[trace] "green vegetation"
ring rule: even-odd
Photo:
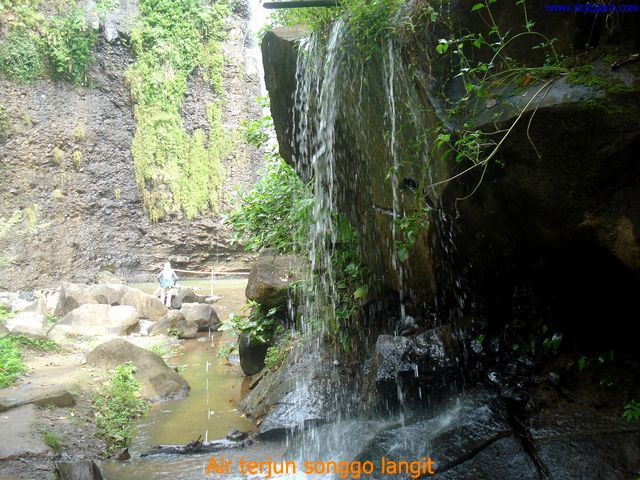
[[[173,353],[174,348],[173,345],[163,341],[154,345],[153,345],[148,349],[152,352],[160,356],[164,356]]]
[[[62,449],[64,445],[63,444],[58,436],[53,432],[47,429],[42,429],[43,438],[46,445],[50,447],[54,453],[59,453]]]
[[[48,75],[54,78],[66,80],[78,85],[89,85],[88,71],[93,61],[93,50],[96,40],[96,33],[86,22],[83,9],[74,1],[58,3],[59,13],[47,20],[37,11],[38,1],[5,2],[0,10],[9,20],[11,27],[5,39],[0,46],[0,74],[12,81],[27,83]]]
[[[21,375],[27,371],[26,367],[22,361],[22,354],[10,337],[6,337],[4,338],[0,338],[0,388],[4,388],[8,387]]]
[[[8,311],[7,310],[4,305],[0,305],[0,323],[5,323],[16,315],[12,312]]]
[[[233,228],[232,240],[242,243],[249,251],[256,251],[268,247],[276,248],[279,252],[292,252],[297,244],[302,244],[307,235],[311,216],[312,198],[310,190],[300,179],[296,172],[279,155],[267,159],[259,180],[251,191],[244,193],[238,192],[239,206],[227,216],[226,220]]]
[[[55,165],[60,165],[64,156],[64,151],[60,148],[56,146],[53,150],[52,156],[52,160]]]
[[[640,402],[634,401],[636,400],[632,400],[624,406],[623,413],[623,418],[629,422],[640,419]]]
[[[266,354],[264,362],[265,362],[265,367],[269,370],[277,370],[284,362],[288,354],[288,350],[282,345],[275,345],[268,348]]]
[[[76,170],[79,170],[82,160],[82,154],[81,150],[75,150],[73,153],[72,157],[74,166]]]
[[[45,73],[45,67],[40,38],[26,27],[13,27],[9,32],[0,46],[0,74],[10,80],[23,83],[27,83],[42,77]]]
[[[88,71],[93,59],[92,53],[96,40],[96,35],[93,29],[86,24],[83,8],[75,4],[68,8],[62,10],[59,15],[51,18],[48,23],[44,35],[44,48],[54,78],[58,78],[68,80],[75,84],[84,85],[89,84]]]
[[[131,44],[137,60],[128,73],[132,95],[136,103],[135,115],[137,128],[132,149],[137,182],[143,194],[144,205],[151,219],[156,221],[168,214],[182,211],[189,219],[208,210],[218,211],[219,197],[223,180],[222,161],[231,147],[231,141],[221,122],[221,79],[223,63],[219,42],[224,38],[223,21],[229,10],[224,3],[206,4],[197,0],[143,0],[139,2],[140,16],[131,36]],[[179,111],[186,91],[188,75],[197,67],[202,67],[219,97],[217,101],[207,106],[207,115],[211,128],[208,135],[198,129],[191,136],[185,131]]]
[[[270,341],[273,335],[278,322],[276,317],[277,309],[273,308],[264,313],[262,306],[256,302],[248,299],[246,303],[242,308],[239,314],[234,313],[230,313],[228,321],[223,323],[219,328],[220,331],[231,331],[237,335],[244,334],[248,336],[251,343],[266,343]]]
[[[127,446],[133,436],[135,427],[134,420],[144,415],[148,408],[147,402],[142,399],[140,385],[134,376],[136,369],[133,363],[119,365],[113,370],[109,372],[109,378],[104,388],[94,396],[94,402],[96,409],[96,424],[100,433],[107,441],[110,448]]]
[[[61,350],[60,346],[55,343],[54,341],[37,339],[21,335],[8,337],[10,341],[17,345],[31,349],[40,351],[57,352]]]

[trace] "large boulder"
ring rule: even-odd
[[[126,335],[132,332],[136,327],[140,318],[138,312],[134,307],[126,305],[121,305],[113,306],[101,304],[84,304],[73,310],[66,315],[58,322],[60,326],[65,325],[71,326],[71,333],[76,334],[92,336],[109,335]]]
[[[164,334],[175,335],[181,338],[195,338],[198,330],[198,325],[192,321],[186,320],[183,314],[179,311],[174,310],[170,310],[152,326],[150,327],[148,331],[150,335],[155,335]]]
[[[24,335],[34,337],[44,337],[47,320],[46,316],[39,312],[29,311],[19,313],[14,317],[7,321],[6,326],[12,335]]]
[[[107,370],[131,361],[137,368],[135,376],[141,383],[143,397],[151,401],[161,401],[183,397],[187,395],[190,389],[188,383],[174,370],[168,366],[161,357],[154,353],[121,339],[114,339],[98,346],[87,355],[86,359],[88,365],[97,367]]]
[[[194,303],[183,303],[180,310],[186,320],[196,323],[199,331],[206,331],[210,329],[215,331],[221,324],[218,316],[214,308],[210,304]]]
[[[155,296],[147,294],[137,289],[123,285],[111,284],[89,285],[66,283],[62,284],[55,315],[61,318],[73,310],[84,304],[127,305],[136,309],[140,317],[155,321],[161,318],[166,312],[166,308]]]
[[[289,285],[293,276],[300,268],[300,261],[297,257],[288,255],[282,256],[273,255],[273,251],[265,251],[254,262],[251,269],[245,293],[247,298],[256,302],[266,309],[275,308],[286,308],[287,293]]]
[[[205,297],[196,293],[193,289],[186,287],[178,286],[174,288],[174,294],[171,300],[171,307],[175,309],[180,309],[184,303],[205,303]]]
[[[38,429],[39,418],[37,410],[34,405],[25,405],[9,410],[0,415],[0,428],[4,439],[0,443],[0,460],[16,459],[22,457],[27,457],[44,455],[51,449],[44,443],[43,436]]]

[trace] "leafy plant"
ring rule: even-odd
[[[244,193],[237,191],[239,199],[238,207],[227,215],[225,221],[232,226],[232,241],[242,243],[248,250],[257,251],[263,248],[275,248],[281,252],[291,252],[306,237],[310,223],[312,202],[312,197],[309,189],[300,179],[296,172],[278,155],[267,160],[261,174],[260,178],[251,191]]]
[[[135,420],[144,415],[148,409],[148,403],[141,398],[141,388],[139,383],[135,378],[136,367],[131,362],[117,366],[114,370],[109,372],[109,378],[103,389],[94,396],[94,402],[96,409],[96,424],[100,433],[107,441],[111,448],[127,446],[132,438],[135,430]]]
[[[5,388],[13,384],[14,380],[27,371],[26,367],[22,361],[22,357],[21,353],[12,340],[10,336],[4,338],[0,338],[0,388]]]
[[[44,33],[44,49],[54,77],[68,80],[79,85],[87,85],[89,80],[88,74],[93,58],[93,50],[96,40],[96,35],[92,28],[86,23],[83,9],[78,5],[74,5],[57,16],[52,17],[46,26]]]
[[[273,345],[275,346],[270,346],[267,350],[264,362],[265,362],[265,367],[269,370],[277,370],[284,362],[287,356],[288,350],[281,345]]]
[[[636,400],[632,400],[624,406],[623,411],[623,418],[629,422],[640,419],[640,402],[634,401]]]
[[[277,308],[271,308],[267,312],[263,312],[260,304],[252,300],[247,300],[246,304],[242,308],[239,314],[233,312],[229,315],[229,319],[219,327],[219,331],[230,331],[237,335],[243,334],[248,336],[250,342],[255,343],[265,343],[269,342],[277,324],[277,317],[276,319]]]
[[[24,27],[12,27],[0,46],[0,74],[9,80],[24,83],[28,83],[43,76],[45,72],[45,68],[40,40],[35,33]]]

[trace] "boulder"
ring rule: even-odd
[[[294,256],[273,256],[270,251],[262,253],[254,262],[251,269],[245,293],[247,298],[256,302],[266,309],[275,308],[286,308],[287,292],[293,273],[297,271],[300,267],[300,260]]]
[[[103,477],[99,468],[93,460],[80,460],[82,461],[68,462],[55,462],[55,468],[56,480],[103,480]]]
[[[174,310],[170,310],[160,319],[155,323],[149,331],[149,334],[153,335],[164,334],[176,335],[180,338],[195,338],[198,330],[198,325],[194,322],[186,320],[184,316],[180,311]]]
[[[204,303],[205,297],[195,293],[193,289],[181,286],[177,286],[174,290],[175,292],[171,300],[171,308],[180,310],[184,303]]]
[[[126,305],[113,306],[101,304],[84,304],[65,315],[58,323],[62,325],[72,326],[71,333],[76,334],[93,336],[108,335],[126,335],[135,329],[138,323],[139,319],[138,313],[134,307]]]
[[[184,316],[187,321],[195,322],[198,326],[198,331],[206,331],[210,329],[214,331],[221,325],[219,318],[214,308],[208,304],[198,303],[183,303],[181,307],[180,311]]]
[[[246,376],[255,375],[263,369],[265,365],[265,359],[266,353],[270,345],[269,343],[252,343],[249,336],[243,333],[238,336],[238,347],[241,367]]]
[[[0,338],[1,338],[10,334],[10,332],[8,328],[3,324],[0,323]]]
[[[102,304],[114,306],[121,305],[133,306],[137,311],[140,318],[156,321],[166,313],[166,308],[155,296],[146,294],[140,290],[122,285],[112,284],[88,285],[68,283],[64,282],[61,287],[60,296],[56,310],[55,315],[61,318],[81,305],[88,304]]]
[[[44,337],[47,323],[47,317],[38,311],[22,311],[6,322],[6,326],[12,335],[24,335],[34,337]]]
[[[7,297],[0,297],[0,307],[4,309],[5,311],[10,312],[13,310],[12,304],[9,298]]]
[[[26,385],[16,389],[6,389],[0,390],[0,411],[4,411],[24,405],[31,404],[39,406],[46,406],[53,405],[61,407],[68,407],[75,404],[74,396],[70,393],[68,387],[60,385],[45,387]]]
[[[57,323],[51,327],[47,333],[47,337],[57,343],[62,344],[70,342],[70,338],[74,336],[73,327],[70,325],[65,325]]]
[[[87,355],[86,359],[88,365],[97,367],[107,370],[112,369],[118,365],[131,362],[138,368],[135,375],[141,384],[143,397],[151,401],[161,401],[184,397],[188,394],[190,388],[187,382],[174,370],[167,365],[161,357],[154,353],[121,339],[114,339],[98,346]]]

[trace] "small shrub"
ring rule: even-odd
[[[73,162],[76,169],[77,170],[80,168],[82,160],[82,152],[79,150],[75,150],[73,153]]]
[[[52,197],[56,200],[62,200],[64,197],[64,193],[59,188],[55,188],[52,193]]]
[[[58,316],[57,318],[53,313],[48,313],[47,316],[47,325],[49,328],[56,324],[58,320]]]
[[[75,141],[78,142],[82,141],[85,137],[85,127],[81,124],[76,126],[73,132],[73,136]]]
[[[135,427],[134,420],[144,415],[148,408],[148,403],[141,398],[141,390],[139,382],[134,377],[136,367],[130,362],[118,366],[110,372],[109,378],[104,388],[94,396],[94,403],[97,409],[96,416],[96,424],[100,433],[107,441],[110,448],[121,447],[128,445],[133,436]]]
[[[149,350],[154,353],[160,356],[170,355],[173,351],[173,346],[165,342],[161,342],[150,347]]]
[[[34,34],[24,28],[12,28],[9,32],[4,41],[0,46],[0,73],[6,78],[12,81],[27,83],[41,77],[45,71],[39,39]]]
[[[52,156],[52,160],[55,165],[60,165],[64,156],[64,151],[60,148],[56,146],[53,150]]]
[[[277,309],[273,308],[269,310],[265,313],[257,302],[247,299],[247,303],[242,307],[240,315],[233,312],[229,316],[228,322],[222,324],[219,330],[224,331],[230,331],[237,335],[244,334],[248,335],[249,339],[252,343],[267,343],[271,338],[277,323],[276,315]]]
[[[54,77],[69,80],[75,84],[84,85],[88,84],[88,71],[93,59],[92,51],[96,41],[96,35],[92,28],[86,24],[83,9],[76,5],[68,11],[57,16],[52,17],[46,27],[44,34],[44,48]]]
[[[22,361],[22,355],[10,337],[0,338],[0,388],[4,388],[8,387],[21,375],[26,372],[27,369]]]

